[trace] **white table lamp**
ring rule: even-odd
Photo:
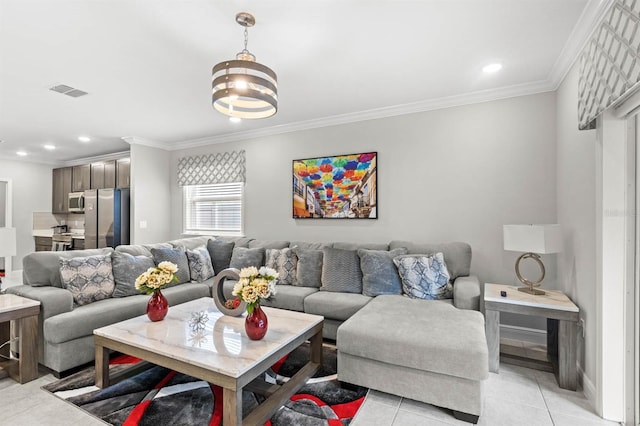
[[[521,287],[517,290],[536,295],[543,295],[545,292],[536,288],[540,286],[545,276],[546,271],[539,255],[544,254],[557,253],[562,251],[562,234],[560,225],[556,224],[548,225],[504,225],[504,250],[512,251],[525,252],[517,260],[515,267],[517,278],[527,287]],[[538,264],[541,271],[541,275],[539,279],[535,281],[523,277],[520,271],[520,262],[526,259],[534,259]]]
[[[16,255],[16,232],[15,228],[0,227],[0,258],[12,256]],[[0,291],[2,280],[0,276]],[[9,272],[5,270],[5,274]]]

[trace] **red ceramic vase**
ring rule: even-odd
[[[154,322],[163,320],[166,315],[168,311],[169,305],[167,300],[161,292],[160,290],[155,290],[148,302],[146,311],[149,319]]]
[[[268,321],[266,315],[259,304],[256,304],[254,308],[252,313],[248,313],[245,320],[245,329],[248,337],[253,340],[258,340],[262,339],[265,335],[267,331],[268,327]]]

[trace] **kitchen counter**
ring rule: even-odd
[[[53,237],[54,233],[53,234],[53,229],[36,229],[32,231],[32,235],[35,237],[42,237],[49,238]],[[72,232],[68,233],[61,234],[63,235],[69,235],[74,239],[83,239],[85,238],[84,233],[76,232]]]

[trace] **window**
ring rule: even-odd
[[[183,187],[185,215],[184,233],[203,233],[221,235],[243,235],[243,194],[244,182],[237,183],[210,184],[204,185],[188,185]]]

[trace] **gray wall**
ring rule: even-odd
[[[16,229],[17,255],[13,257],[12,270],[22,270],[22,258],[27,254],[35,250],[35,243],[32,234],[32,219],[34,211],[51,211],[52,197],[52,171],[53,166],[40,164],[0,159],[0,177],[12,179],[13,202],[12,207],[13,225]]]
[[[574,66],[557,91],[558,107],[557,143],[558,167],[558,221],[562,224],[565,237],[564,244],[564,252],[559,255],[558,274],[563,289],[579,307],[585,322],[585,339],[579,334],[579,363],[592,384],[596,383],[596,324],[598,320],[596,314],[596,130],[579,131],[577,114],[578,78],[577,66]]]
[[[554,223],[556,219],[556,93],[546,93],[485,103],[310,130],[171,152],[172,193],[172,237],[179,237],[182,230],[182,190],[175,184],[178,158],[185,156],[242,149],[246,150],[247,170],[245,234],[254,238],[323,241],[386,241],[401,239],[429,242],[468,241],[473,249],[472,271],[484,282],[515,283],[514,263],[518,254],[503,251],[502,225],[512,223]],[[378,220],[292,220],[292,159],[369,151],[378,151]],[[548,268],[549,287],[555,286],[555,263],[551,258]]]
[[[164,150],[140,145],[131,145],[130,153],[131,163],[131,244],[138,244],[152,243],[170,240],[171,195],[168,189],[170,185],[170,153]],[[146,228],[141,227],[141,222],[146,222]],[[181,203],[181,199],[175,202]]]

